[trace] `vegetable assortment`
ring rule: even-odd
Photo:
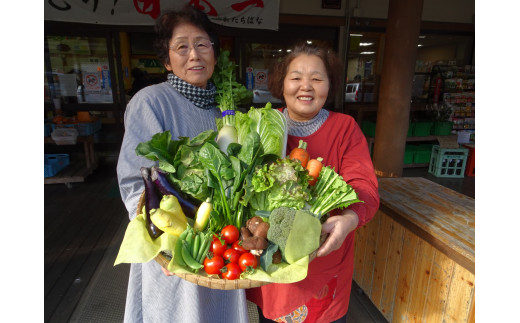
[[[251,93],[235,81],[234,64],[229,61],[229,52],[224,51],[219,58],[212,80],[217,87],[217,102],[223,116],[216,119],[217,131],[210,130],[202,132],[193,138],[181,137],[174,139],[169,131],[155,134],[149,141],[140,143],[135,150],[137,155],[157,162],[157,166],[140,168],[145,188],[145,205],[142,212],[148,234],[153,242],[166,235],[174,237],[168,253],[172,259],[169,268],[231,280],[250,277],[260,270],[260,275],[275,275],[300,262],[319,247],[321,224],[331,210],[359,202],[356,192],[330,166],[324,166],[322,156],[309,156],[306,141],[300,140],[299,145],[286,156],[287,134],[287,122],[283,114],[268,103],[262,108],[251,108],[246,112],[236,111],[236,105],[251,98]]]
[[[274,270],[272,265],[296,263],[319,247],[322,216],[334,209],[346,207],[359,201],[356,192],[330,166],[323,166],[323,157],[311,158],[306,151],[307,143],[301,140],[296,154],[292,152],[288,157],[264,153],[259,133],[251,130],[242,144],[236,143],[229,146],[228,154],[224,154],[215,142],[215,133],[206,132],[193,139],[181,138],[177,141],[169,139],[169,134],[158,134],[149,142],[140,144],[135,152],[151,159],[165,160],[156,167],[142,168],[146,205],[143,212],[148,215],[155,231],[149,230],[151,238],[155,238],[163,232],[178,236],[172,255],[176,264],[193,273],[198,273],[202,270],[208,275],[226,279],[235,279],[252,273],[259,268],[268,273]],[[205,185],[204,191],[192,188],[195,183],[188,184],[188,177],[197,173],[196,181]],[[188,223],[185,210],[194,221]],[[181,187],[189,187],[185,193]],[[199,206],[196,201],[195,196],[199,197]],[[189,171],[190,167],[194,167],[194,172]],[[204,169],[202,173],[197,170]]]

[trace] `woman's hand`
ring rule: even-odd
[[[325,256],[335,250],[339,249],[344,241],[347,235],[354,230],[357,226],[359,222],[358,215],[354,211],[350,210],[345,210],[344,214],[329,217],[322,226],[322,234],[329,234],[323,245],[319,248],[317,253],[317,257]]]
[[[163,272],[166,276],[172,276],[175,275],[171,272],[167,270],[162,267],[161,268]]]

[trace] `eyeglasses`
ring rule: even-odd
[[[206,39],[201,39],[203,40],[199,40],[194,43],[192,48],[196,50],[199,54],[204,54],[208,53],[214,48],[212,47],[214,43]],[[178,54],[182,56],[184,56],[188,55],[190,51],[190,47],[188,42],[177,42],[168,48],[174,51]]]

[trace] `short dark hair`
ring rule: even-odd
[[[183,23],[188,23],[198,27],[208,33],[210,39],[213,43],[214,55],[217,60],[219,53],[219,39],[213,29],[213,25],[206,14],[190,5],[188,4],[179,10],[169,10],[163,13],[155,22],[155,40],[153,44],[155,50],[158,58],[162,64],[169,64],[169,43],[172,37],[174,28]]]
[[[283,57],[281,61],[272,65],[269,72],[268,83],[269,90],[272,96],[279,99],[284,100],[283,93],[283,88],[285,76],[287,75],[289,64],[297,57],[304,54],[318,56],[323,62],[325,66],[330,85],[327,99],[327,103],[333,101],[336,95],[342,88],[343,69],[343,65],[335,52],[331,49],[315,45],[311,45],[306,42],[300,42],[295,45],[289,54]]]

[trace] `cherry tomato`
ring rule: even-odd
[[[237,251],[241,254],[242,254],[249,251],[245,249],[244,249],[242,245],[242,240],[238,240],[233,243],[232,248]]]
[[[229,244],[233,244],[234,242],[238,240],[240,234],[238,229],[233,225],[226,225],[221,231],[221,235],[224,240]]]
[[[210,258],[206,257],[204,260],[203,265],[204,263],[204,269],[207,274],[213,275],[217,275],[221,273],[221,268],[224,267],[224,260],[221,256],[215,255],[214,255]]]
[[[222,278],[229,280],[234,280],[239,278],[241,273],[241,270],[238,264],[234,263],[229,263],[223,267],[221,271],[222,273]]]
[[[215,255],[217,255],[222,256],[226,250],[227,249],[227,245],[224,240],[222,243],[220,239],[215,237],[212,242],[212,243],[210,247],[210,251]]]
[[[224,252],[223,257],[224,259],[230,262],[234,263],[238,263],[238,261],[240,257],[241,254],[236,250],[232,248],[229,248]]]
[[[258,264],[258,260],[255,255],[254,255],[249,252],[242,254],[239,259],[238,263],[242,271],[250,271],[256,268]]]

